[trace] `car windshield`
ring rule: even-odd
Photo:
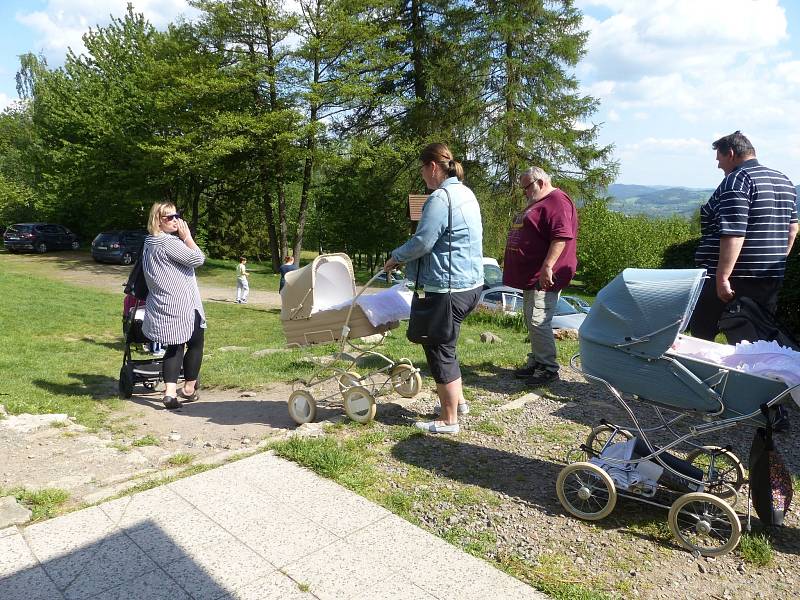
[[[99,243],[105,242],[109,242],[118,241],[120,236],[120,232],[105,232],[100,234],[96,237],[95,241]]]
[[[576,308],[571,305],[567,300],[560,296],[556,309],[556,315],[563,315],[578,314],[579,312]]]
[[[503,274],[502,270],[498,266],[492,265],[484,265],[484,283],[490,287],[502,285],[503,278]]]

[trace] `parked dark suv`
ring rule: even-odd
[[[25,250],[32,250],[42,253],[55,249],[71,249],[76,250],[80,247],[77,236],[68,229],[58,224],[42,223],[21,223],[9,226],[6,230],[4,236],[4,245],[11,252],[17,252]]]
[[[132,264],[140,254],[147,231],[143,230],[119,230],[99,233],[92,242],[91,253],[96,262],[111,262],[126,265]]]

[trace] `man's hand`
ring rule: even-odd
[[[729,280],[725,278],[716,277],[716,292],[719,299],[726,304],[731,301],[735,297],[735,293],[731,286]]]
[[[553,272],[552,266],[543,265],[540,270],[539,281],[541,289],[545,290],[549,289],[554,285]]]

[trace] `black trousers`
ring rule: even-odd
[[[690,321],[690,328],[692,336],[706,340],[713,341],[719,332],[718,323],[726,304],[719,299],[716,293],[716,277],[711,277],[705,281]],[[736,278],[732,277],[729,282],[737,297],[748,297],[756,301],[769,311],[774,314],[777,308],[778,296],[782,283],[782,279],[776,278]]]
[[[195,323],[192,335],[186,344],[168,345],[165,352],[163,364],[163,372],[165,383],[177,383],[180,374],[181,366],[183,366],[184,380],[198,380],[203,356],[205,328],[200,327],[201,319],[199,312],[195,310]]]
[[[456,347],[460,331],[460,326],[463,321],[476,307],[480,296],[481,288],[451,293],[452,301],[454,328],[456,333],[455,338],[451,343],[436,345],[423,345],[427,363],[434,381],[439,384],[446,384],[461,378],[461,373],[456,352]]]

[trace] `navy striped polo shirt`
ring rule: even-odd
[[[780,278],[784,276],[790,224],[797,222],[797,201],[795,188],[791,181],[782,173],[759,164],[755,158],[744,162],[725,177],[708,201],[701,209],[701,240],[695,255],[696,266],[707,268],[709,275],[715,275],[719,257],[720,235],[745,237],[740,253],[730,277],[749,277]]]

